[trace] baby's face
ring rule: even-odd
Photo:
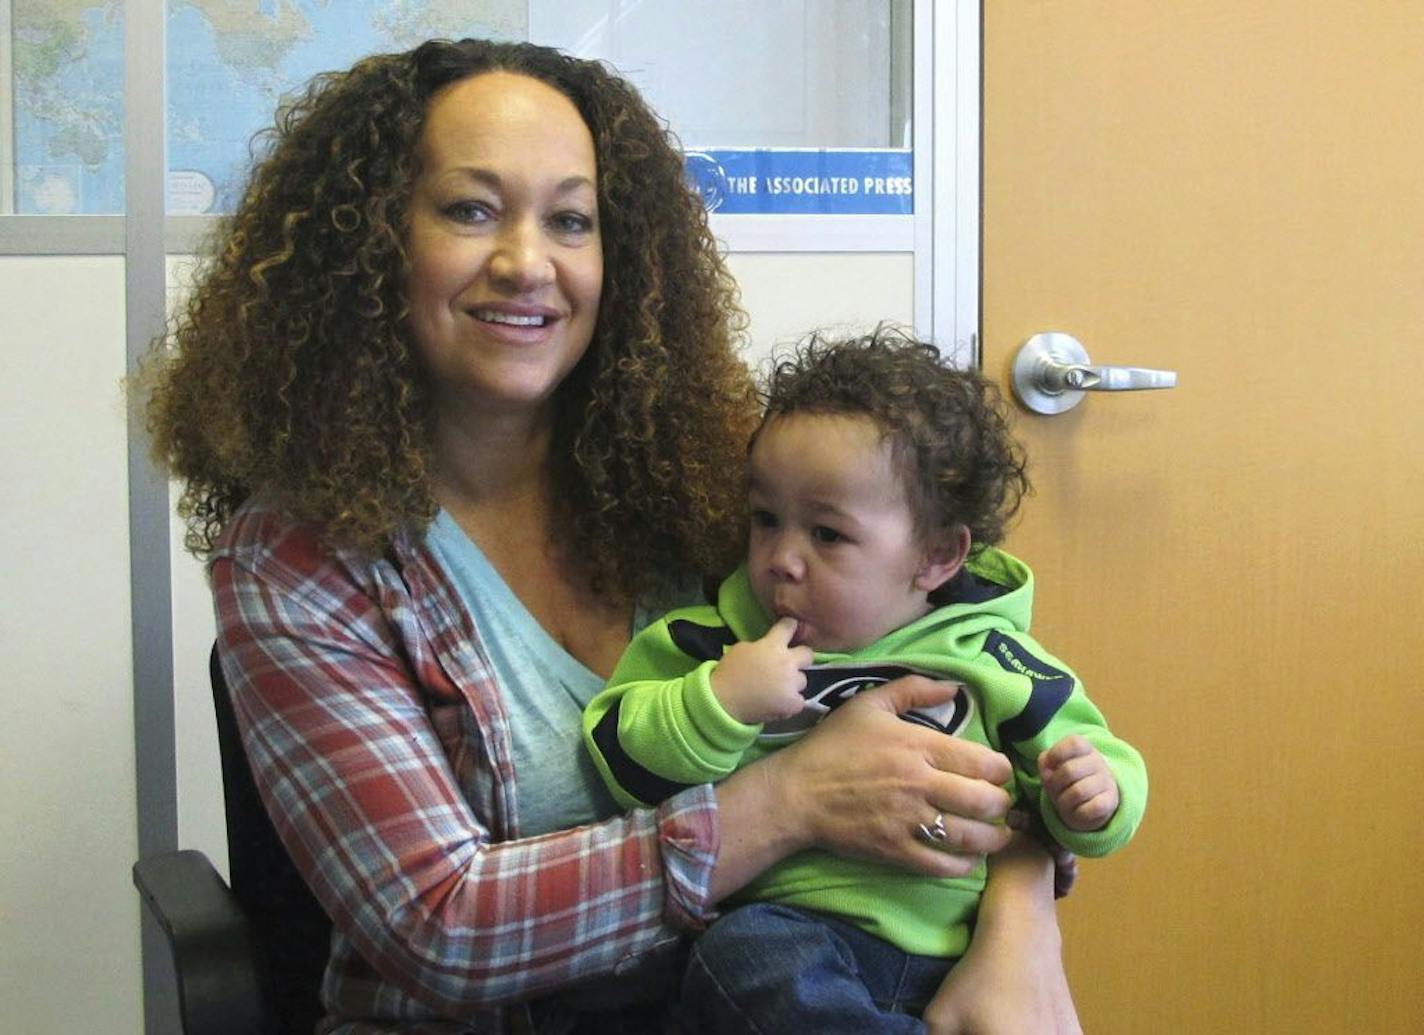
[[[927,560],[887,443],[870,418],[840,415],[794,414],[772,418],[762,429],[750,453],[750,539],[747,569],[754,594],[764,608],[775,617],[793,616],[799,623],[795,641],[819,651],[848,652],[868,645],[929,611],[926,590],[916,586]]]

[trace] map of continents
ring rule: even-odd
[[[527,4],[521,0],[167,0],[168,211],[175,215],[229,210],[250,160],[252,136],[270,125],[279,99],[319,72],[344,68],[364,54],[408,48],[427,38],[473,36],[518,39],[527,38]],[[114,213],[123,211],[123,0],[12,0],[15,132],[15,211],[29,214]]]

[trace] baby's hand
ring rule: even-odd
[[[1079,735],[1068,735],[1041,754],[1038,760],[1038,767],[1044,788],[1049,794],[1060,819],[1070,829],[1082,832],[1099,830],[1110,820],[1119,805],[1120,793],[1114,777],[1103,755],[1086,739]]]
[[[770,722],[797,714],[805,704],[800,694],[807,682],[803,669],[813,664],[814,654],[808,646],[790,646],[798,621],[788,617],[778,620],[761,639],[736,643],[727,649],[711,674],[711,687],[718,700],[731,716],[741,722],[751,724]]]

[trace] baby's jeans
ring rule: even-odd
[[[919,1017],[952,966],[954,960],[911,955],[839,918],[774,904],[756,903],[736,908],[714,923],[693,945],[680,1000],[681,1031],[694,1035],[816,1035],[925,1032]]]

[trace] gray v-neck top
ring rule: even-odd
[[[427,543],[468,609],[502,691],[512,737],[519,836],[531,836],[569,828],[614,815],[619,811],[582,743],[582,711],[604,685],[604,680],[567,652],[535,619],[464,530],[442,508],[426,533]],[[634,614],[633,635],[667,609],[695,601],[695,593],[678,593],[679,599],[660,603],[656,612],[640,603]]]

